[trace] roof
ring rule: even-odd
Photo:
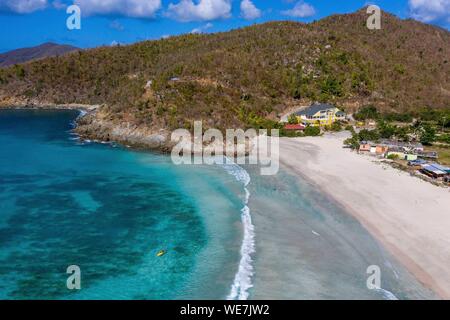
[[[304,130],[305,128],[305,126],[300,124],[286,124],[284,128],[284,129],[289,130]]]
[[[430,165],[438,170],[443,171],[447,173],[449,173],[450,172],[450,168],[448,167],[446,167],[436,163],[433,163]]]
[[[425,164],[427,165],[422,165],[422,169],[427,170],[425,171],[431,172],[438,175],[445,175],[446,173],[446,172],[439,169],[435,167],[437,165],[435,164]]]
[[[333,109],[336,107],[330,104],[322,104],[316,103],[305,109],[299,111],[294,114],[299,116],[303,115],[310,116],[312,116],[317,113],[324,110]]]
[[[420,165],[425,164],[428,162],[426,161],[421,159],[417,159],[417,160],[410,161],[411,164],[415,164]]]
[[[411,143],[398,141],[394,140],[382,139],[380,142],[381,145],[390,146],[400,147],[414,149],[418,149],[423,148],[423,145],[420,143]]]

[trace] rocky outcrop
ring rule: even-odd
[[[169,133],[163,129],[159,130],[146,127],[140,127],[128,122],[116,123],[108,119],[108,117],[100,111],[92,111],[77,120],[77,126],[75,130],[81,137],[87,139],[105,141],[107,142],[112,141],[138,148],[157,150],[167,152],[171,149],[171,145],[169,141]]]

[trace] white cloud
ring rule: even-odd
[[[118,31],[122,31],[124,30],[124,26],[118,21],[117,20],[113,20],[109,25],[109,27]]]
[[[242,0],[241,4],[240,5],[241,15],[244,19],[249,20],[258,19],[261,15],[261,10],[256,7],[251,0]]]
[[[119,46],[123,45],[119,42],[115,40],[113,40],[110,44],[110,46],[114,47],[115,46]]]
[[[118,15],[137,18],[151,18],[161,7],[161,0],[75,0],[74,3],[80,7],[83,16],[96,15]]]
[[[436,23],[447,21],[445,22],[450,23],[450,0],[409,0],[409,7],[413,18],[423,22],[438,22]]]
[[[60,0],[54,0],[52,4],[55,9],[60,10],[65,9],[69,6],[65,3],[64,3]]]
[[[180,2],[176,4],[170,3],[167,12],[167,16],[183,22],[196,21],[209,21],[218,19],[223,18],[229,18],[231,15],[231,0],[198,0],[195,4],[193,0],[180,0]]]
[[[309,17],[315,15],[316,12],[313,6],[303,1],[298,1],[293,8],[288,10],[282,11],[282,14],[289,16],[298,18],[302,18]]]
[[[196,28],[191,31],[191,33],[196,34],[200,34],[205,32],[209,29],[213,27],[213,24],[212,23],[208,23],[200,27]]]
[[[46,0],[0,0],[0,10],[4,10],[22,14],[30,13],[39,10],[46,8],[48,4]]]

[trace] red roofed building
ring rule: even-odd
[[[305,128],[305,126],[301,124],[286,124],[284,128],[286,130],[299,131],[303,131]]]

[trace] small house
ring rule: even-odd
[[[377,145],[376,147],[376,151],[375,151],[377,155],[383,155],[387,153],[388,152],[388,148],[387,146]]]
[[[344,112],[332,105],[328,104],[315,103],[309,107],[294,114],[297,118],[299,122],[305,125],[320,126],[325,126],[330,125],[336,121],[345,120],[346,116]]]
[[[421,170],[423,165],[427,164],[427,162],[425,160],[421,159],[417,159],[417,160],[410,161],[408,162],[408,166],[409,166],[416,170]]]
[[[301,124],[286,124],[284,127],[285,130],[290,131],[296,131],[294,132],[303,131],[305,128],[305,126]]]
[[[404,159],[408,161],[414,161],[418,159],[418,158],[417,154],[405,154],[405,158]]]
[[[434,166],[433,167],[437,169],[446,173],[446,174],[450,174],[450,168],[436,163],[434,163],[430,165]]]
[[[422,167],[421,172],[428,176],[436,179],[445,177],[447,174],[445,171],[441,170],[439,165],[435,164],[423,164]]]
[[[362,143],[361,145],[360,143],[359,150],[361,152],[370,152],[372,145],[369,143]]]
[[[417,152],[418,157],[424,159],[438,159],[438,153],[436,152]]]

